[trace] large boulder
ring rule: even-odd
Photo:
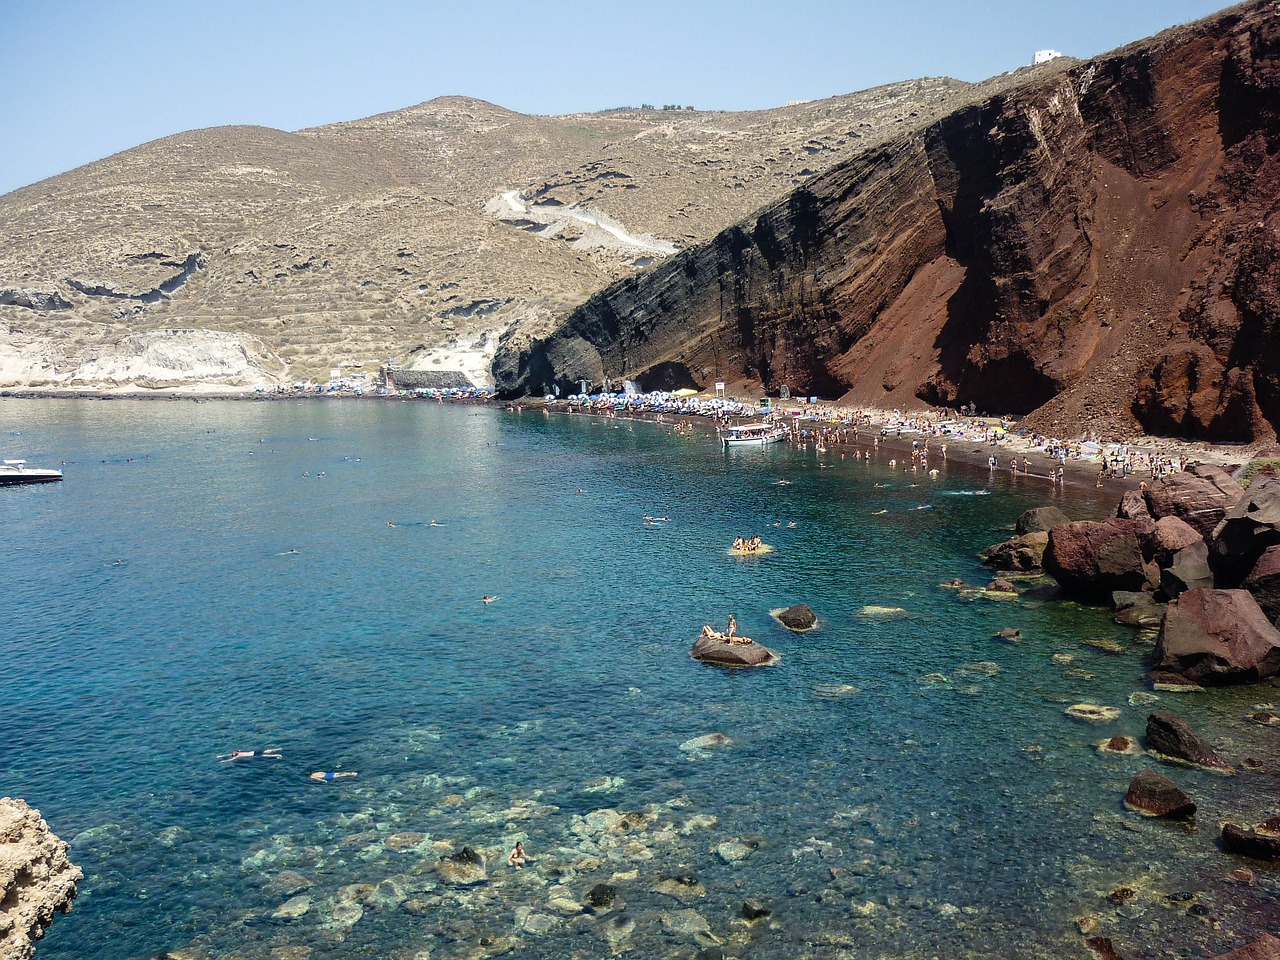
[[[1148,751],[1166,759],[1221,772],[1231,772],[1232,768],[1215,750],[1193,732],[1182,718],[1169,711],[1160,710],[1151,714],[1148,719],[1145,740]]]
[[[1161,570],[1160,591],[1164,598],[1171,600],[1190,590],[1199,589],[1212,589],[1214,585],[1214,577],[1208,563],[1208,545],[1201,540],[1175,553],[1169,565]]]
[[[1187,818],[1196,814],[1196,804],[1168,777],[1148,769],[1142,769],[1132,780],[1124,800],[1125,807],[1149,817]]]
[[[1198,530],[1179,518],[1168,515],[1156,521],[1153,529],[1141,539],[1144,559],[1162,569],[1171,565],[1174,557],[1178,552],[1195,544],[1204,542],[1204,538]]]
[[[1129,490],[1123,494],[1115,513],[1116,517],[1124,519],[1139,519],[1154,520],[1146,504],[1144,492],[1137,490]]]
[[[1280,544],[1280,478],[1262,477],[1256,480],[1239,500],[1228,510],[1209,538],[1210,548],[1210,563],[1220,583],[1226,586],[1238,586],[1249,574],[1267,548]]]
[[[1099,521],[1082,521],[1060,524],[1051,530],[1043,561],[1044,569],[1066,590],[1085,599],[1106,602],[1114,591],[1137,591],[1159,576],[1149,577],[1140,542],[1155,529],[1151,520],[1111,518]]]
[[[1178,517],[1195,528],[1207,539],[1228,510],[1244,493],[1243,488],[1219,467],[1197,463],[1186,470],[1152,482],[1143,495],[1151,518]]]
[[[1267,617],[1275,624],[1280,617],[1280,546],[1272,546],[1265,549],[1241,585],[1252,594]]]
[[[813,610],[806,604],[797,604],[775,612],[775,617],[784,627],[795,632],[803,632],[815,628],[817,624],[817,617]]]
[[[51,832],[39,813],[21,799],[0,798],[0,956],[10,960],[29,960],[33,953],[33,943],[42,936],[56,913],[69,911],[76,892],[76,885],[83,877],[82,871],[68,860],[68,845]]]
[[[1043,563],[1043,557],[1049,541],[1049,534],[1045,532],[1031,532],[989,547],[981,551],[982,564],[994,570],[1012,572],[1031,572],[1040,570]]]
[[[1070,518],[1060,509],[1055,506],[1044,506],[1027,510],[1018,517],[1015,526],[1016,534],[1021,535],[1032,533],[1046,533],[1058,524],[1070,522]]]
[[[1280,633],[1269,621],[1251,594],[1244,590],[1193,589],[1183,593],[1168,608],[1157,639],[1152,669],[1177,673],[1202,685],[1254,682],[1274,676],[1280,671]]]
[[[700,637],[694,644],[691,650],[691,657],[696,660],[725,666],[740,667],[769,665],[777,660],[776,654],[762,645],[750,640],[745,643],[732,643],[712,638]]]

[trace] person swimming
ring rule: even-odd
[[[488,604],[496,601],[501,598],[497,596],[482,595],[481,602]]]
[[[229,762],[241,759],[283,759],[279,748],[268,748],[259,750],[236,750],[228,754],[218,756],[217,759],[223,762]]]
[[[308,777],[312,780],[320,782],[326,781],[330,781],[341,778],[352,778],[358,776],[358,772],[350,771],[326,772],[322,771],[308,772]]]

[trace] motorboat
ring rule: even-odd
[[[784,440],[789,436],[786,429],[779,425],[767,421],[729,426],[726,432],[722,434],[722,443],[724,447],[752,445],[763,445]]]
[[[24,459],[13,460],[5,459],[0,464],[0,485],[7,485],[26,484],[59,481],[63,479],[62,470],[38,468],[28,468]]]

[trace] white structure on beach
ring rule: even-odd
[[[1048,49],[1036,51],[1034,56],[1033,65],[1039,65],[1050,61],[1064,55],[1059,51]]]

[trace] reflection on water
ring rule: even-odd
[[[68,465],[61,486],[0,491],[8,553],[0,604],[5,658],[24,678],[1,687],[0,784],[39,808],[88,874],[79,901],[40,944],[41,957],[124,960],[183,950],[195,957],[693,956],[722,944],[725,956],[1080,956],[1083,929],[1115,939],[1125,956],[1203,955],[1233,946],[1274,920],[1275,876],[1259,867],[1252,887],[1232,884],[1216,841],[1218,819],[1262,820],[1278,785],[1274,732],[1243,719],[1274,686],[1162,699],[1233,757],[1260,757],[1262,770],[1233,778],[1164,767],[1201,805],[1195,829],[1140,820],[1119,803],[1145,756],[1099,755],[1090,744],[1110,734],[1142,735],[1151,702],[1140,696],[1146,647],[1102,612],[1033,595],[1013,605],[938,589],[941,580],[985,581],[973,555],[1052,491],[951,464],[936,481],[876,464],[780,447],[736,452],[650,424],[402,403],[4,402],[3,456]],[[722,624],[728,614],[783,660],[755,674],[694,664],[687,652],[702,623]],[[819,614],[817,631],[789,634],[768,611],[803,601]],[[1092,726],[1065,715],[1079,701],[1121,708],[1118,720]],[[775,548],[764,557],[727,557],[733,536],[756,534]],[[284,759],[217,762],[218,753],[279,746]],[[436,863],[467,845],[483,857],[457,876]],[[533,859],[522,871],[505,867],[506,850],[519,838]],[[359,771],[359,778],[313,783],[312,770]]]

